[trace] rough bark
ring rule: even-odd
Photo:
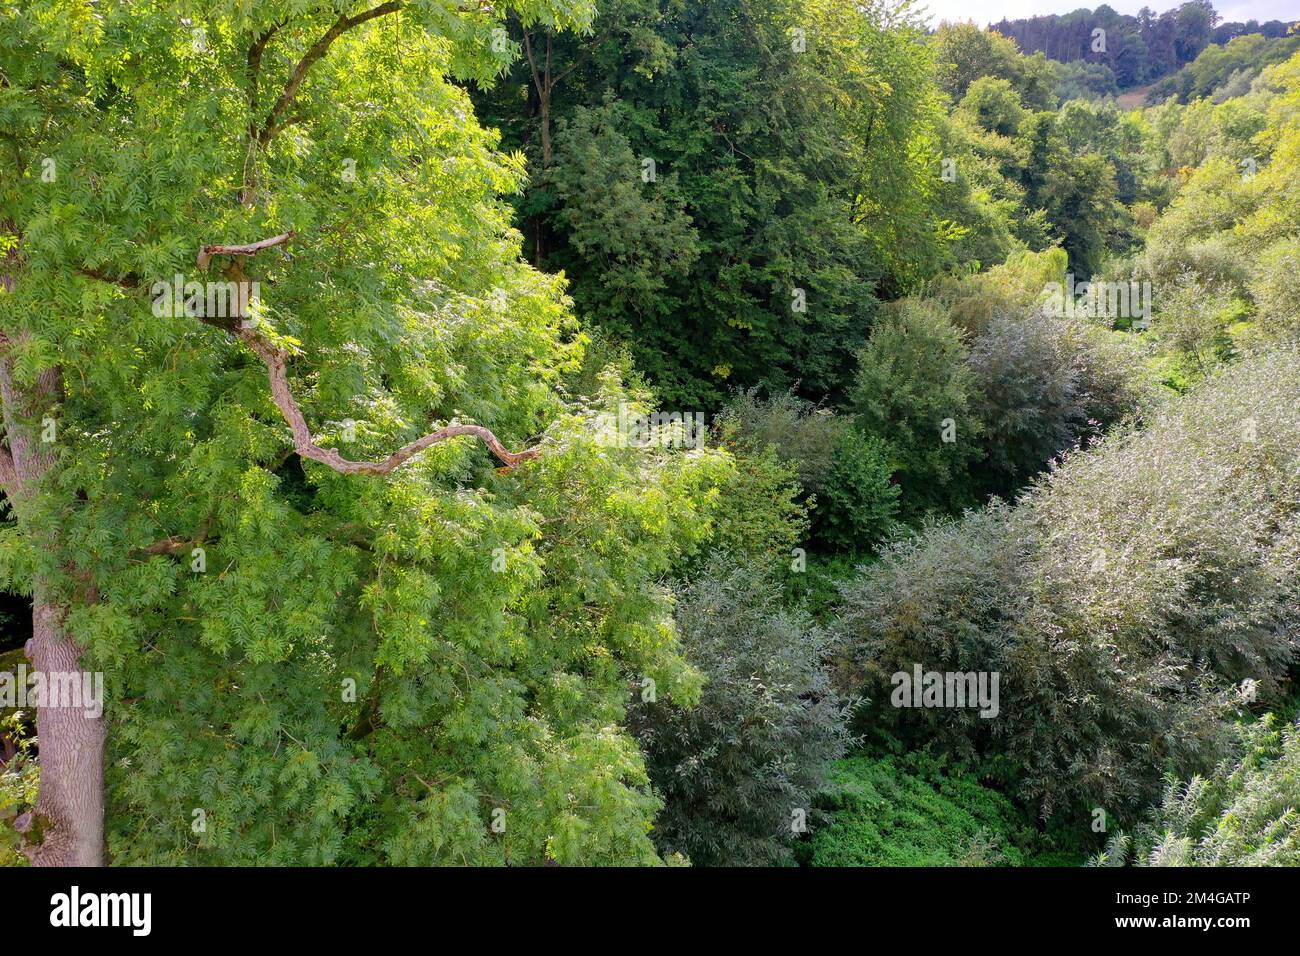
[[[47,705],[67,702],[42,701],[36,712],[40,781],[36,808],[18,819],[15,826],[28,837],[24,852],[35,866],[96,866],[104,864],[104,798],[103,761],[105,734],[102,716],[91,717],[81,708]],[[52,548],[58,530],[26,528],[25,503],[39,492],[55,461],[55,443],[42,441],[41,419],[53,414],[62,394],[62,372],[57,368],[46,370],[31,385],[16,381],[9,350],[21,340],[21,334],[0,329],[0,398],[5,434],[0,450],[0,480],[21,527]],[[52,598],[49,582],[39,577],[33,581],[33,637],[25,648],[35,670],[47,673],[79,671],[83,650],[65,630],[66,609]],[[15,291],[21,261],[16,251],[10,250],[0,270],[0,286],[6,294]]]
[[[35,810],[17,823],[27,834],[31,843],[24,851],[34,866],[101,866],[104,862],[104,760],[105,730],[103,718],[88,716],[82,709],[66,706],[37,706],[36,713],[40,771],[40,786]],[[26,649],[34,668],[45,673],[80,671],[81,650],[63,627],[63,609],[48,601],[39,588],[34,601],[33,620],[34,634]]]

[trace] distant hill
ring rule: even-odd
[[[1082,8],[1067,14],[1001,21],[989,28],[1016,41],[1024,53],[1042,52],[1048,58],[1067,63],[1078,61],[1101,65],[1113,72],[1118,89],[1124,90],[1148,84],[1174,73],[1198,57],[1208,46],[1227,43],[1238,37],[1255,34],[1268,38],[1285,37],[1296,24],[1273,20],[1262,24],[1256,21],[1223,23],[1209,0],[1192,0],[1158,15],[1145,7],[1136,16],[1120,14],[1104,4],[1091,11]]]

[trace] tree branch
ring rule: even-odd
[[[173,535],[162,539],[142,548],[133,549],[133,553],[145,555],[176,555],[185,553],[203,545],[207,539],[210,528],[215,519],[215,514],[209,514],[199,525],[192,540]]]
[[[277,126],[278,121],[289,110],[310,68],[327,53],[331,45],[345,32],[372,19],[400,10],[405,5],[401,0],[390,0],[384,3],[351,17],[341,16],[307,52],[296,65],[282,93],[266,118],[256,138],[259,146],[264,148],[282,125]]]
[[[287,353],[266,340],[256,329],[240,328],[235,333],[261,358],[267,369],[273,400],[288,424],[293,435],[295,448],[299,455],[326,465],[339,473],[382,475],[387,474],[426,448],[450,438],[469,435],[479,438],[509,468],[540,455],[540,449],[533,448],[517,453],[508,451],[489,428],[477,425],[455,424],[446,426],[407,444],[379,462],[354,461],[346,459],[335,449],[323,448],[314,441],[301,409],[292,395],[287,376]]]
[[[281,24],[273,24],[266,31],[256,38],[250,47],[247,55],[248,75],[248,101],[250,113],[249,121],[250,125],[249,132],[250,138],[256,137],[258,131],[253,118],[258,109],[261,62],[267,45],[279,29]]]
[[[232,256],[236,255],[251,257],[261,250],[284,244],[296,235],[296,230],[290,230],[285,233],[252,243],[240,245],[206,245],[201,247],[197,257],[197,264],[200,269],[207,270],[213,256]]]
[[[273,401],[291,428],[295,449],[300,456],[319,462],[343,474],[387,474],[423,450],[447,439],[459,436],[476,436],[509,468],[540,455],[540,449],[533,448],[517,453],[510,453],[489,428],[480,425],[451,424],[409,443],[379,462],[354,461],[344,458],[336,449],[324,448],[313,439],[304,415],[289,386],[287,369],[288,353],[271,342],[255,327],[246,327],[241,320],[217,326],[242,339],[266,365]],[[213,256],[224,255],[252,256],[261,250],[285,243],[295,234],[291,231],[272,238],[243,245],[226,246],[208,245],[201,247],[199,264],[205,269]]]

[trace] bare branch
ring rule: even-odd
[[[133,553],[148,555],[173,555],[183,554],[203,545],[207,539],[211,526],[215,519],[215,514],[209,514],[199,525],[193,538],[189,539],[174,535],[162,539],[142,548],[133,549]]]
[[[481,425],[454,424],[443,427],[404,446],[379,462],[353,461],[345,458],[335,449],[323,448],[312,438],[309,426],[289,386],[287,369],[288,353],[268,340],[258,329],[236,319],[218,326],[242,339],[259,357],[267,368],[273,400],[292,431],[295,449],[300,456],[322,463],[343,474],[387,474],[428,447],[456,436],[477,436],[508,468],[540,455],[538,447],[512,454],[489,429]],[[249,244],[228,246],[206,245],[201,248],[199,262],[206,269],[211,258],[218,255],[253,256],[259,251],[287,242],[295,233],[291,232]],[[232,271],[242,279],[242,265],[235,264]]]
[[[247,55],[248,77],[248,101],[250,109],[250,124],[252,121],[251,116],[256,113],[258,106],[258,98],[262,57],[269,42],[280,28],[280,24],[273,24],[266,31],[256,38],[250,47]],[[250,135],[256,136],[257,128],[253,125],[250,129]]]
[[[346,459],[335,449],[323,448],[314,441],[301,409],[292,395],[287,376],[287,353],[266,340],[255,328],[241,328],[236,332],[262,360],[268,371],[273,400],[290,427],[296,450],[300,456],[322,463],[342,474],[360,474],[385,475],[430,446],[456,436],[473,436],[479,438],[508,467],[513,467],[526,460],[538,457],[541,449],[533,448],[517,453],[508,451],[489,428],[477,425],[455,424],[446,426],[409,443],[379,462],[354,461]]]
[[[259,251],[286,243],[296,235],[295,229],[282,234],[252,243],[240,245],[206,245],[201,247],[197,259],[197,263],[200,268],[206,271],[210,263],[211,258],[215,256],[253,256]]]

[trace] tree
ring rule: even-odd
[[[852,401],[863,430],[888,442],[895,456],[898,480],[902,488],[900,506],[903,517],[913,519],[931,510],[947,511],[970,500],[969,467],[982,454],[978,439],[984,426],[974,415],[974,383],[967,363],[968,351],[960,333],[933,302],[907,300],[874,328],[869,343],[859,356],[859,372]]]
[[[958,113],[983,130],[1005,137],[1015,137],[1026,114],[1019,97],[1008,81],[994,77],[981,77],[972,83],[958,106]]]
[[[930,75],[931,54],[906,4],[857,5],[801,0],[729,0],[700,4],[672,0],[615,0],[603,6],[590,35],[556,34],[544,42],[553,76],[547,116],[539,114],[539,79],[521,62],[497,88],[476,95],[485,115],[529,160],[533,183],[518,205],[541,265],[572,277],[572,294],[582,317],[625,342],[669,408],[716,409],[735,386],[796,387],[810,399],[842,398],[852,374],[852,349],[863,342],[878,301],[923,280],[942,264],[945,236],[932,211],[940,172],[934,132],[942,110]],[[555,127],[550,153],[538,146],[543,129]],[[542,40],[530,40],[542,76]]]
[[[768,567],[717,559],[683,591],[677,618],[691,661],[707,679],[698,705],[684,710],[673,697],[644,696],[632,711],[632,726],[647,750],[651,777],[665,796],[665,809],[656,826],[655,839],[665,853],[681,852],[698,865],[778,865],[793,862],[792,842],[813,826],[813,800],[832,766],[852,742],[844,725],[851,702],[832,690],[827,664],[829,637],[804,611],[783,607]]]
[[[5,409],[0,481],[16,522],[0,530],[0,584],[33,596],[32,660],[42,670],[104,674],[104,716],[64,707],[37,708],[40,796],[20,818],[34,863],[214,863],[655,862],[646,832],[657,806],[634,741],[620,730],[632,683],[646,676],[688,701],[698,678],[679,656],[661,576],[708,531],[708,490],[727,474],[726,455],[603,442],[590,423],[631,400],[613,380],[592,405],[563,400],[556,386],[582,351],[560,282],[524,264],[504,194],[521,188],[521,163],[503,154],[452,77],[488,84],[511,55],[492,43],[506,11],[472,2],[218,4],[199,18],[190,4],[61,2],[0,10],[0,250],[0,389]],[[570,29],[587,26],[589,7],[526,2],[511,9]]]

